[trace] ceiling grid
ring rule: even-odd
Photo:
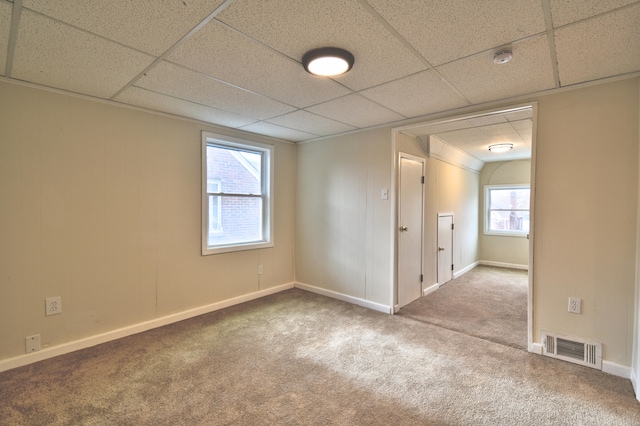
[[[85,3],[74,0],[0,0],[0,68],[4,81],[20,81],[194,119],[297,142],[454,111],[461,108],[517,99],[533,93],[543,93],[578,85],[640,75],[640,0],[543,0],[535,3],[528,0],[452,0],[445,3],[432,0],[406,0],[398,3],[385,0],[214,0],[149,0],[141,3],[127,0],[94,0]],[[308,50],[328,46],[346,49],[356,57],[353,68],[342,76],[322,78],[310,75],[301,67],[301,58]],[[491,60],[500,48],[512,49],[512,61],[498,66]]]

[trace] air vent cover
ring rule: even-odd
[[[599,342],[587,340],[576,337],[566,336],[546,331],[541,331],[541,340],[543,347],[543,355],[602,370],[602,344]]]

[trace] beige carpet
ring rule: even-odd
[[[403,307],[397,314],[404,316],[517,348],[527,350],[527,321],[528,275],[527,271],[486,266],[481,265],[442,286],[438,290]]]
[[[403,317],[387,315],[295,289],[224,310],[0,374],[0,425],[260,425],[275,424],[298,425],[625,425],[640,424],[640,404],[635,400],[630,381],[587,368],[554,360]]]

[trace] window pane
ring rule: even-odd
[[[220,186],[218,190],[224,193],[245,194],[261,194],[262,186],[261,181],[262,153],[243,151],[219,146],[207,145],[207,180],[220,182]]]
[[[524,233],[529,233],[529,212],[519,211],[491,211],[490,216],[489,231],[516,231]]]
[[[209,228],[208,245],[213,246],[262,241],[262,198],[245,197],[219,196],[221,197],[214,197],[220,199],[221,203],[221,228],[218,233]]]
[[[490,190],[490,209],[522,209],[529,210],[530,191],[527,187],[526,189],[494,189]]]

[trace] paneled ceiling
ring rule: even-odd
[[[90,0],[0,0],[0,73],[5,79],[22,81],[181,116],[292,141],[303,141],[428,115],[617,76],[640,74],[640,1],[624,0],[401,0]],[[331,79],[312,76],[299,64],[305,51],[324,46],[344,47],[356,57],[351,72]],[[513,52],[513,61],[502,65],[493,64],[494,53],[507,45]],[[464,140],[464,131],[454,136]]]

